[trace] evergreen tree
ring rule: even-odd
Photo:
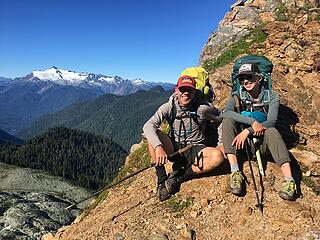
[[[42,135],[32,139],[20,146],[12,144],[5,144],[0,147],[0,161],[18,166],[44,170],[54,175],[58,175],[75,182],[87,188],[96,189],[103,187],[109,181],[114,178],[119,168],[123,165],[127,152],[110,140],[90,133],[77,130],[73,130],[63,127],[57,127],[48,130]]]

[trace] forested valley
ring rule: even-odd
[[[64,127],[56,127],[48,130],[40,136],[31,139],[22,145],[8,143],[0,145],[0,161],[18,166],[44,170],[56,176],[61,176],[78,184],[84,187],[92,189],[98,189],[102,187],[109,181],[113,179],[121,166],[122,166],[127,155],[127,152],[117,144],[106,138],[82,131],[69,129]]]

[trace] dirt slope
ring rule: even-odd
[[[285,129],[288,134],[285,139],[294,142],[292,138],[299,134],[298,145],[290,150],[293,160],[298,162],[295,166],[295,178],[304,180],[301,184],[301,196],[294,202],[281,200],[277,193],[282,181],[279,168],[272,162],[267,163],[267,178],[262,181],[264,188],[263,198],[264,208],[263,218],[255,206],[256,200],[252,180],[247,162],[244,163],[244,172],[248,180],[247,193],[244,197],[234,197],[227,189],[229,171],[220,171],[214,176],[209,176],[193,180],[183,184],[179,193],[165,202],[160,203],[155,196],[155,174],[152,168],[118,187],[111,190],[107,198],[83,220],[61,230],[55,235],[55,239],[173,239],[292,239],[320,239],[320,198],[314,192],[320,192],[319,110],[320,48],[320,8],[307,8],[309,4],[319,4],[319,1],[286,0],[281,2],[288,8],[279,18],[276,13],[276,0],[251,0],[249,1],[238,1],[220,24],[219,28],[209,39],[201,54],[200,62],[216,58],[233,43],[228,41],[240,39],[249,27],[260,18],[263,24],[262,29],[267,35],[265,41],[250,46],[250,52],[266,55],[275,65],[273,76],[273,88],[280,94],[283,107],[280,121],[288,125]],[[210,72],[210,80],[214,87],[217,97],[215,104],[220,108],[224,107],[230,93],[230,75],[233,63],[229,63]],[[254,172],[258,181],[258,172],[254,163]],[[261,186],[258,191],[261,195]]]
[[[219,171],[216,176],[207,176],[184,183],[181,188],[180,192],[165,202],[159,202],[155,194],[155,173],[151,168],[118,187],[110,191],[107,198],[82,221],[74,224],[56,234],[55,239],[167,239],[189,239],[320,239],[320,198],[314,194],[310,188],[301,183],[301,197],[294,202],[283,201],[277,193],[282,180],[279,169],[274,163],[268,162],[266,173],[268,177],[263,180],[264,191],[263,195],[264,211],[263,217],[256,206],[256,200],[249,168],[247,161],[244,165],[244,172],[248,179],[247,194],[243,197],[236,197],[227,190],[229,176],[227,172]],[[259,186],[257,166],[254,162],[254,170]],[[261,195],[261,186],[258,191]]]

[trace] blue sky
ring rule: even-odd
[[[211,0],[93,0],[0,0],[0,76],[9,77],[19,77],[27,74],[34,70],[44,70],[52,66],[75,71],[99,73],[111,76],[117,75],[127,79],[140,78],[147,81],[162,81],[175,82],[180,73],[184,68],[198,65],[200,53],[210,34],[217,28],[218,24],[233,3],[233,0],[216,1]]]

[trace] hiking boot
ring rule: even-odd
[[[180,189],[180,187],[183,181],[183,176],[178,174],[181,172],[177,171],[173,171],[175,172],[170,173],[169,177],[165,182],[165,186],[168,192],[171,194],[177,193]]]
[[[230,186],[230,190],[234,195],[241,196],[244,194],[244,189],[245,179],[242,173],[238,170],[239,171],[232,172],[230,178],[230,183],[229,181]]]
[[[284,181],[282,185],[281,189],[278,194],[279,194],[280,197],[285,200],[289,200],[292,201],[296,199],[297,188],[296,184],[294,180],[289,180],[291,181]]]
[[[166,188],[165,183],[160,183],[159,185],[158,183],[157,190],[157,195],[160,201],[164,201],[170,198],[171,196],[171,195]]]

